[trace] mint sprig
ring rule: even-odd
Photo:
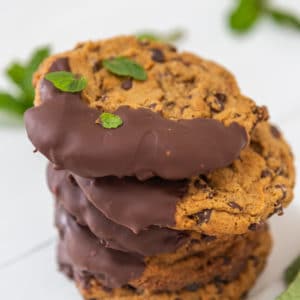
[[[281,295],[276,298],[276,300],[293,300],[300,299],[300,271],[289,286],[287,290],[282,293]]]
[[[242,33],[246,32],[253,28],[256,23],[263,17],[267,17],[278,24],[283,26],[287,26],[295,29],[300,30],[300,18],[290,12],[285,11],[281,9],[273,7],[268,0],[238,0],[236,5],[232,11],[229,18],[229,24],[232,29],[237,32]]]
[[[230,27],[236,31],[240,32],[244,32],[249,30],[256,23],[262,12],[262,2],[264,1],[258,0],[239,0],[237,6],[233,11],[230,16]]]
[[[12,114],[21,116],[27,109],[33,106],[34,94],[34,89],[32,85],[32,78],[33,74],[37,69],[40,64],[44,59],[50,55],[50,51],[49,47],[42,47],[33,52],[33,53],[29,59],[26,63],[22,63],[17,61],[10,64],[7,68],[5,73],[7,78],[13,85],[12,91],[0,91],[0,110],[7,112]]]
[[[168,43],[173,43],[177,42],[182,39],[185,35],[185,34],[184,30],[180,29],[176,29],[169,32],[165,33],[164,33],[153,31],[146,31],[135,34],[139,41],[158,41]]]
[[[292,262],[286,270],[284,276],[284,277],[286,284],[289,284],[295,279],[297,275],[300,271],[300,256],[299,256]]]
[[[119,76],[123,76],[130,77],[137,80],[143,81],[147,79],[147,74],[143,67],[139,64],[132,60],[124,57],[118,57],[111,59],[107,59],[103,61],[103,65],[105,69],[114,74]]]
[[[123,120],[117,115],[111,113],[105,112],[103,112],[100,116],[96,123],[101,124],[104,128],[109,129],[114,129],[119,127],[123,124]]]
[[[276,300],[293,300],[300,299],[300,256],[299,256],[289,265],[284,274],[284,278],[285,282],[288,286],[288,287],[281,295],[276,298]]]
[[[59,71],[55,72],[51,72],[45,75],[45,79],[51,82],[56,88],[60,90],[60,91],[73,93],[82,91],[87,85],[87,80],[82,76],[78,76],[70,72],[64,71]]]

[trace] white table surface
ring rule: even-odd
[[[269,108],[273,122],[279,124],[292,146],[297,159],[300,151],[300,88],[300,32],[279,28],[264,20],[256,29],[247,36],[239,37],[232,34],[225,26],[225,18],[233,1],[227,0],[184,0],[147,1],[135,0],[87,0],[83,1],[67,0],[40,1],[34,0],[11,0],[0,2],[0,71],[12,58],[25,58],[35,46],[51,44],[56,52],[70,48],[78,41],[107,37],[122,33],[126,34],[149,28],[163,30],[179,27],[185,28],[189,34],[179,47],[194,51],[205,57],[218,61],[231,70],[237,77],[243,92],[261,104],[266,104]],[[18,300],[75,300],[80,298],[72,284],[56,271],[55,258],[55,231],[52,225],[53,213],[52,200],[45,183],[45,172],[46,160],[38,154],[32,154],[33,146],[27,141],[23,126],[5,126],[0,115],[0,176],[1,196],[0,219],[0,285],[1,299]],[[275,246],[267,268],[252,293],[252,300],[271,300],[284,288],[281,279],[283,269],[300,251],[299,228],[300,222],[299,183],[294,203],[286,212],[284,217],[274,217],[271,223],[275,241]],[[300,14],[300,3],[296,0],[273,1],[290,8]],[[0,76],[0,87],[8,86],[3,76]]]

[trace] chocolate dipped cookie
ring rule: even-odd
[[[132,36],[122,36],[101,41],[80,43],[72,50],[52,56],[45,60],[34,77],[35,95],[35,107],[28,110],[25,115],[26,130],[34,147],[48,159],[47,180],[55,202],[55,224],[59,233],[58,262],[61,271],[73,279],[86,300],[110,299],[115,300],[237,300],[242,298],[251,287],[262,270],[271,248],[271,238],[266,222],[274,214],[281,215],[292,199],[295,176],[292,153],[281,132],[268,122],[267,108],[257,106],[255,102],[242,94],[232,74],[217,64],[186,52],[179,52],[172,46],[162,42],[142,40]]]
[[[57,166],[71,171],[83,177],[126,176],[134,176],[141,180],[145,180],[155,176],[171,180],[188,178],[195,175],[204,174],[229,165],[239,157],[240,153],[249,143],[251,133],[257,123],[267,118],[266,109],[257,107],[254,102],[241,94],[233,76],[223,68],[212,62],[207,61],[189,53],[179,53],[166,44],[154,42],[144,43],[133,37],[121,37],[98,42],[90,42],[80,45],[73,50],[47,59],[35,76],[36,96],[35,104],[38,106],[26,113],[25,120],[29,136],[35,147]],[[45,77],[48,72],[66,71],[83,76],[87,79],[87,86],[80,94],[58,91]],[[107,62],[117,63],[113,60],[125,57],[145,71],[144,80],[134,80],[113,74],[106,68]],[[95,123],[102,111],[117,114],[123,121],[123,125],[115,130],[106,130]],[[158,52],[163,59],[157,61],[156,56]],[[124,89],[124,79],[128,86]]]

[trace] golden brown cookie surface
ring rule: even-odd
[[[238,234],[245,233],[248,229],[253,230],[262,222],[275,213],[281,215],[284,209],[293,198],[293,190],[295,179],[295,172],[293,162],[293,156],[290,149],[278,129],[268,123],[264,122],[258,125],[252,134],[250,146],[243,150],[238,160],[229,167],[212,172],[206,176],[201,176],[192,180],[187,196],[177,204],[176,227],[193,230],[202,231],[209,235]]]
[[[79,44],[74,50],[51,57],[46,60],[36,75],[34,80],[37,91],[36,104],[40,103],[38,87],[41,79],[48,71],[52,63],[59,57],[68,57],[72,72],[84,75],[88,81],[88,86],[83,92],[83,96],[90,106],[100,108],[109,111],[115,111],[118,107],[127,105],[133,108],[148,108],[156,112],[160,112],[165,118],[174,120],[200,118],[212,118],[222,121],[227,125],[233,122],[238,122],[250,132],[258,121],[267,117],[266,109],[258,108],[253,101],[241,95],[239,88],[232,74],[217,64],[206,60],[187,52],[179,53],[171,46],[156,42],[140,42],[134,37],[119,37],[97,42],[90,42]],[[103,60],[121,56],[131,59],[143,66],[147,73],[147,80],[139,81],[113,75],[103,67]]]
[[[266,258],[270,250],[271,242],[270,236],[268,232],[264,232],[256,236],[256,243],[246,262],[246,266],[234,280],[227,282],[215,279],[214,282],[208,284],[202,285],[196,282],[178,291],[169,291],[151,292],[148,290],[140,290],[136,289],[132,286],[111,290],[103,289],[98,281],[91,279],[83,284],[83,281],[78,278],[76,281],[79,288],[85,299],[111,299],[115,300],[122,299],[128,300],[131,299],[138,300],[142,299],[147,300],[176,300],[180,299],[183,300],[187,299],[198,300],[224,299],[229,300],[238,300],[248,291],[265,265]],[[174,273],[173,277],[175,278],[176,274]]]

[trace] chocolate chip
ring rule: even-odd
[[[38,149],[36,147],[33,151],[33,153],[37,153],[38,151]]]
[[[198,290],[198,289],[202,287],[202,284],[200,283],[194,283],[187,285],[185,288],[187,291],[194,292]]]
[[[215,240],[217,239],[215,238],[217,237],[204,234],[201,234],[201,240],[206,241],[204,242],[209,242]]]
[[[194,215],[196,218],[198,226],[199,225],[200,225],[204,223],[208,223],[210,219],[212,211],[212,209],[206,209]]]
[[[169,44],[168,47],[171,52],[177,52],[177,48],[173,45]]]
[[[198,176],[199,178],[207,183],[209,182],[209,180],[207,176],[203,174],[202,174]]]
[[[266,106],[258,107],[258,106],[253,109],[253,113],[255,113],[257,115],[258,121],[264,121],[268,120],[269,116],[267,107]]]
[[[206,196],[210,199],[213,199],[217,194],[217,192],[215,191],[209,191],[208,195]]]
[[[266,169],[264,169],[261,173],[261,178],[265,178],[271,176],[272,174],[270,170]]]
[[[97,61],[96,64],[95,62],[92,69],[94,73],[95,73],[101,70],[102,66],[102,62],[101,61]]]
[[[273,214],[278,214],[276,215],[280,216],[284,215],[283,207],[281,203],[277,204],[274,210]]]
[[[122,83],[121,85],[122,89],[127,90],[131,89],[132,87],[132,80],[128,78],[129,79],[125,79]]]
[[[161,63],[165,62],[165,58],[164,54],[160,49],[154,48],[150,50],[152,51],[152,56],[153,57],[151,57],[153,61]]]
[[[257,267],[258,266],[260,262],[260,258],[256,256],[251,255],[250,257],[249,255],[249,259],[253,261],[254,266]]]
[[[175,102],[173,101],[169,101],[165,103],[165,106],[169,108],[173,108],[175,106]]]
[[[225,94],[220,93],[216,93],[215,95],[207,97],[206,101],[212,112],[218,113],[224,110],[225,106],[225,104],[227,97]]]
[[[215,96],[220,102],[225,103],[227,101],[227,97],[226,94],[220,93],[216,93]]]
[[[228,203],[229,206],[234,209],[238,209],[238,210],[242,211],[243,209],[240,205],[235,202],[232,201]]]
[[[274,138],[279,139],[281,137],[281,133],[276,126],[271,125],[270,128],[271,134],[272,134]]]
[[[124,288],[131,291],[136,292],[137,289],[133,286],[128,284],[122,287]]]
[[[152,109],[156,109],[155,108],[157,105],[157,103],[151,103],[148,107]]]
[[[223,292],[223,287],[224,281],[218,276],[216,276],[214,280],[214,283],[217,290],[218,294],[222,294]]]
[[[189,105],[188,105],[186,105],[181,108],[181,113],[185,112],[183,111],[190,107]]]
[[[214,279],[214,281],[215,283],[226,284],[228,283],[228,280],[222,279],[222,277],[220,276],[216,276]]]
[[[223,258],[223,264],[225,265],[229,265],[230,264],[232,260],[231,257],[225,256],[221,257]]]
[[[261,144],[257,142],[253,141],[252,140],[251,145],[250,143],[252,149],[257,153],[262,156],[263,154],[263,148]]]
[[[201,179],[197,179],[196,181],[195,179],[194,186],[198,189],[204,189],[208,188],[208,184],[202,180]]]
[[[275,171],[275,172],[277,176],[285,176],[285,172],[283,167],[278,167]]]
[[[256,231],[260,229],[262,227],[262,223],[253,223],[249,225],[248,229],[252,231]]]
[[[282,195],[278,200],[278,202],[280,202],[286,198],[287,194],[287,189],[285,185],[283,184],[276,184],[275,187],[276,188],[281,190],[282,191]]]

